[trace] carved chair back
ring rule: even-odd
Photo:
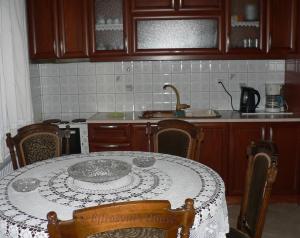
[[[38,123],[23,127],[17,130],[17,134],[13,138],[10,133],[5,134],[7,135],[6,142],[9,149],[14,170],[15,169],[39,161],[59,156],[61,155],[61,135],[59,127],[55,125],[44,123]]]
[[[200,146],[203,140],[204,136],[203,130],[198,129],[197,127],[187,121],[175,119],[166,119],[158,122],[157,127],[153,129],[152,135],[154,147],[154,152],[169,154],[183,157],[188,158],[194,160],[199,160],[200,150]]]
[[[56,212],[49,212],[47,216],[48,222],[48,230],[50,238],[108,238],[151,238],[155,237],[160,238],[177,238],[178,228],[181,228],[181,238],[188,238],[192,226],[194,221],[195,212],[192,199],[186,199],[184,207],[180,209],[172,210],[169,201],[161,200],[151,200],[117,203],[81,209],[73,211],[73,220],[62,221],[58,220]]]
[[[271,193],[273,183],[275,182],[277,174],[277,167],[278,153],[276,145],[274,143],[267,141],[261,141],[256,144],[252,143],[248,148],[247,155],[248,153],[248,165],[245,184],[245,190],[243,196],[240,213],[239,215],[237,228],[241,231],[247,234],[252,238],[260,238],[262,234],[267,209]]]

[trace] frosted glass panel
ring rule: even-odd
[[[218,36],[218,23],[216,19],[195,19],[191,20],[141,20],[137,21],[137,49],[155,49],[178,48],[217,48]]]
[[[123,25],[123,0],[95,0],[95,17],[96,23],[95,27],[96,47],[97,50],[120,50],[124,49]]]

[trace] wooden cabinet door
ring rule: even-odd
[[[223,0],[179,0],[179,10],[221,10]]]
[[[144,124],[133,124],[132,127],[132,150],[135,151],[151,151],[151,146],[152,145],[148,144],[152,142],[148,140],[152,138],[148,138],[147,131],[147,126]]]
[[[199,129],[203,129],[204,135],[204,139],[200,147],[200,156],[198,160],[199,162],[204,164],[216,171],[221,176],[225,183],[227,188],[227,165],[228,149],[227,151],[228,145],[228,128],[227,124],[223,123],[198,123],[200,124],[195,124]]]
[[[58,0],[59,18],[60,46],[59,44],[61,55],[60,53],[61,58],[77,58],[88,57],[88,44],[87,21],[87,4],[86,0]]]
[[[268,53],[279,53],[284,54],[289,53],[295,51],[296,35],[296,21],[297,17],[296,4],[296,0],[268,0],[267,29]]]
[[[276,180],[273,187],[272,194],[277,195],[296,195],[298,183],[297,178],[297,166],[299,162],[299,154],[300,150],[299,137],[299,123],[270,123],[267,130],[273,134],[273,141],[277,144],[279,156],[278,161],[278,172]]]
[[[58,24],[57,9],[57,0],[27,0],[28,26],[29,45],[30,59],[53,59],[59,56],[59,52],[58,43],[59,41],[57,25]]]
[[[131,10],[134,12],[140,12],[153,11],[151,12],[158,11],[174,11],[175,9],[175,0],[131,0]]]
[[[246,173],[247,163],[247,146],[250,145],[251,141],[256,141],[262,138],[262,131],[264,127],[266,131],[266,123],[232,123],[230,126],[229,156],[228,163],[228,182],[229,186],[227,187],[228,191],[228,195],[241,195],[244,191]]]

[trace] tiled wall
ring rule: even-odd
[[[165,92],[162,88],[164,84],[169,83],[174,84],[179,90],[182,103],[191,104],[193,108],[210,108],[222,110],[230,110],[230,99],[217,81],[222,81],[232,95],[235,109],[239,109],[240,91],[240,83],[246,84],[259,90],[263,99],[258,107],[263,110],[265,101],[264,92],[266,82],[284,83],[284,60],[238,60],[234,61],[147,61],[100,63],[76,63],[31,65],[32,95],[36,120],[55,118],[69,119],[81,117],[88,117],[96,112],[121,111],[136,111],[174,108],[176,101],[175,96],[168,88]]]

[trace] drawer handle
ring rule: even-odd
[[[111,129],[118,128],[118,126],[114,125],[104,125],[106,126],[103,125],[101,126],[99,126],[99,128],[106,129]]]
[[[100,147],[107,148],[115,148],[126,147],[130,146],[130,144],[101,144]]]

